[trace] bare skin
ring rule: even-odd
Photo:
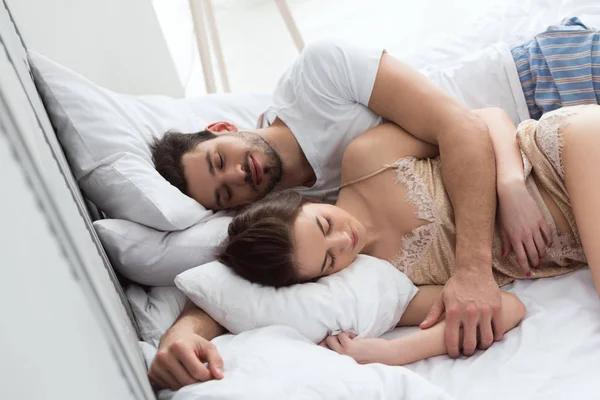
[[[600,297],[600,245],[600,206],[600,186],[598,182],[598,174],[600,170],[600,106],[591,106],[585,108],[580,112],[569,118],[568,124],[560,129],[564,140],[564,146],[562,152],[563,165],[565,173],[565,181],[573,209],[578,229],[597,293]]]

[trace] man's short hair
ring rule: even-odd
[[[183,155],[195,149],[198,144],[217,137],[214,133],[206,130],[194,133],[167,132],[162,138],[155,138],[151,145],[152,158],[155,168],[167,181],[180,190],[184,194],[188,195],[188,186],[183,169],[182,160]]]

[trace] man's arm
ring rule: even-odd
[[[157,353],[149,369],[148,376],[151,381],[162,388],[169,388],[173,390],[177,390],[184,386],[198,382],[214,379],[223,379],[223,362],[216,348],[210,341],[217,336],[225,333],[225,329],[218,324],[208,315],[192,303],[188,301],[180,316],[170,329],[162,336]],[[203,363],[208,363],[208,369]]]
[[[500,317],[501,305],[500,292],[493,278],[491,267],[491,250],[496,202],[496,175],[493,148],[486,124],[447,93],[435,86],[424,76],[388,54],[383,53],[368,107],[383,117],[394,122],[422,140],[438,145],[442,162],[443,180],[454,209],[457,233],[456,248],[456,272],[446,285],[438,303],[424,322],[423,327],[431,327],[438,321],[445,310],[447,317],[446,342],[450,356],[459,356],[459,327],[464,326],[464,355],[471,355],[475,349],[478,329],[485,344],[494,338],[498,341],[505,331]]]

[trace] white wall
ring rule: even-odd
[[[6,0],[9,8],[28,47],[39,52],[60,63],[81,73],[101,85],[119,92],[134,94],[163,94],[179,97],[183,96],[183,90],[167,47],[150,0]]]

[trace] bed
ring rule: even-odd
[[[600,305],[591,282],[589,270],[585,268],[567,276],[534,282],[518,282],[503,288],[518,295],[528,308],[527,318],[500,343],[468,359],[452,360],[446,357],[438,357],[403,367],[376,365],[360,366],[347,357],[343,357],[316,346],[292,329],[282,326],[265,327],[235,335],[229,334],[213,339],[227,365],[227,379],[188,386],[175,393],[167,390],[156,393],[160,399],[333,399],[363,398],[392,399],[563,399],[568,396],[584,399],[598,397],[600,382],[596,376],[600,366]],[[65,232],[59,231],[59,239],[70,244],[66,246],[74,264],[80,262],[79,270],[96,312],[95,318],[101,321],[102,333],[109,343],[107,349],[127,386],[130,398],[151,398],[149,386],[143,379],[142,354],[148,366],[154,356],[160,335],[170,326],[183,306],[185,299],[171,287],[147,287],[118,279],[111,265],[127,263],[110,255],[110,243],[98,240],[99,226],[90,224],[95,220],[102,221],[102,213],[84,198],[74,182],[70,169],[50,125],[27,68],[23,44],[14,40],[16,33],[2,31],[5,48],[29,97],[39,123],[44,127],[33,142],[26,135],[21,145],[34,150],[28,154],[34,161],[50,163],[61,172],[68,188],[49,195],[72,197],[73,203],[57,205],[55,221],[67,219],[77,226],[66,225]],[[422,49],[409,62],[469,104],[469,91],[457,83],[461,80],[459,60],[464,55],[474,54],[498,41],[513,42],[541,30],[564,17],[578,15],[589,25],[600,26],[600,7],[595,0],[556,1],[528,0],[504,5],[466,29],[464,34]],[[389,338],[407,334],[411,329],[396,329],[384,335]],[[485,70],[480,63],[478,79],[472,86],[485,84]],[[49,186],[56,177],[41,173],[40,180]],[[225,105],[226,99],[210,97],[207,101]],[[40,161],[37,149],[51,155]],[[257,97],[252,100],[260,105],[269,98]],[[512,119],[523,119],[517,107]],[[11,21],[3,8],[3,22]],[[135,331],[139,339],[137,348],[134,342]],[[14,36],[8,47],[7,35]]]

